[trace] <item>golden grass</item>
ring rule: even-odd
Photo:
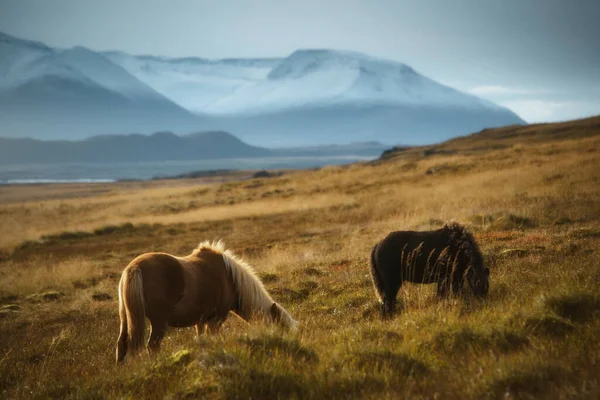
[[[421,149],[389,154],[389,161],[294,172],[280,177],[194,185],[192,181],[168,181],[144,185],[138,183],[80,187],[59,195],[55,187],[20,188],[0,205],[0,393],[7,398],[53,397],[236,398],[563,398],[597,398],[600,393],[600,258],[600,136],[545,126],[529,134],[530,141],[512,135],[510,129],[448,142],[433,149],[453,151],[425,154]],[[116,287],[120,272],[134,256],[150,250],[187,255],[200,240],[224,238],[227,246],[254,265],[272,295],[300,321],[302,331],[295,337],[264,325],[249,326],[237,318],[228,319],[221,334],[194,341],[191,329],[170,330],[158,358],[131,361],[124,369],[113,364],[118,325]],[[471,227],[491,269],[490,297],[483,302],[466,295],[439,301],[431,285],[404,285],[399,293],[400,315],[390,321],[380,321],[368,266],[370,250],[388,231],[402,229],[432,229],[453,218]],[[545,141],[543,129],[550,129]],[[51,198],[43,201],[45,190]]]
[[[165,225],[183,223],[191,221],[210,221],[258,216],[342,205],[351,205],[353,201],[352,197],[347,195],[333,195],[329,194],[310,197],[297,197],[289,199],[258,200],[239,204],[217,205],[210,203],[202,206],[184,207],[172,207],[170,197],[188,198],[178,203],[188,203],[195,201],[188,199],[194,195],[194,191],[179,188],[172,191],[154,190],[140,198],[136,195],[121,196],[115,198],[84,201],[80,199],[42,204],[35,204],[24,207],[9,205],[0,210],[5,216],[0,232],[0,248],[8,250],[27,240],[34,240],[43,236],[54,235],[64,232],[89,232],[100,229],[108,225],[139,224],[161,224]]]
[[[97,278],[102,275],[97,263],[92,260],[80,257],[63,260],[57,260],[47,257],[39,256],[29,259],[25,262],[16,262],[9,260],[2,264],[1,270],[3,277],[0,283],[0,298],[32,295],[50,290],[54,291],[58,290],[71,289],[74,285]]]

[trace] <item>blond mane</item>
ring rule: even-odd
[[[192,254],[196,254],[204,250],[208,250],[222,255],[226,267],[238,294],[240,312],[245,316],[255,315],[258,312],[267,315],[270,308],[275,302],[268,293],[263,284],[252,267],[230,250],[226,249],[222,240],[216,240],[214,241],[202,241],[196,248]]]

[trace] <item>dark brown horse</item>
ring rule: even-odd
[[[151,325],[151,333],[147,346],[150,352],[157,351],[168,327],[187,327],[195,325],[197,335],[203,334],[204,330],[217,331],[231,311],[248,321],[256,317],[265,318],[292,330],[297,330],[297,323],[286,310],[273,301],[251,267],[224,247],[220,242],[202,242],[189,256],[179,257],[163,253],[146,253],[134,259],[124,270],[118,287],[119,295],[120,333],[118,340],[116,355],[117,362],[121,362],[127,353],[136,354],[142,349],[145,335],[145,318],[149,318]]]
[[[383,318],[394,315],[396,307],[396,296],[403,282],[423,283],[427,284],[436,283],[438,296],[447,296],[451,287],[453,292],[458,293],[462,288],[465,277],[474,295],[486,296],[489,288],[489,269],[485,267],[482,255],[471,233],[463,226],[457,223],[446,223],[442,229],[430,231],[397,231],[389,234],[373,248],[371,255],[371,274],[380,304]]]

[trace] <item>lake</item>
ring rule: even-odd
[[[332,165],[338,165],[373,159],[377,156],[351,155],[342,156],[309,156],[220,159],[193,161],[189,160],[181,161],[142,162],[96,163],[33,164],[13,165],[0,165],[0,184],[52,183],[63,182],[110,182],[120,180],[147,180],[156,177],[172,176],[195,171],[223,169],[304,169]]]

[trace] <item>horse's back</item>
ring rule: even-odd
[[[142,273],[142,279],[147,312],[151,313],[155,310],[158,312],[165,307],[172,306],[179,302],[183,296],[185,288],[185,279],[183,269],[181,264],[176,257],[165,253],[147,253],[137,257],[129,264],[128,269],[139,268]]]
[[[222,254],[208,250],[204,250],[187,257],[179,258],[183,268],[185,279],[185,295],[175,307],[170,323],[173,326],[187,326],[216,317],[224,318],[230,310],[235,309],[237,302],[237,297],[224,263]]]
[[[443,230],[436,230],[434,231],[395,231],[388,234],[377,246],[377,252],[381,255],[387,255],[396,258],[402,254],[406,254],[411,252],[415,252],[419,248],[423,251],[446,247],[447,243]]]
[[[403,280],[421,283],[430,283],[435,282],[441,253],[447,246],[447,239],[443,229],[431,231],[395,231],[388,234],[375,248],[375,258],[382,273],[394,280]]]

